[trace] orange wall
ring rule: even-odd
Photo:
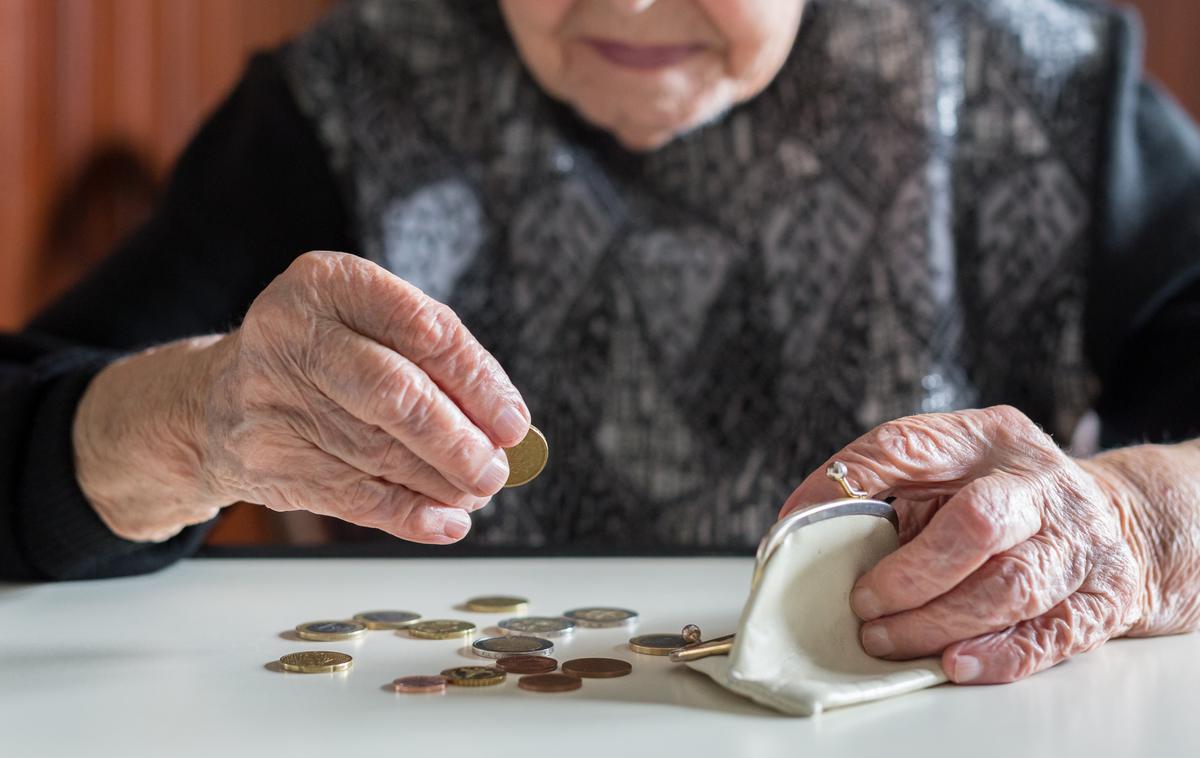
[[[334,0],[0,0],[0,329],[17,325],[44,296],[45,283],[34,282],[34,259],[41,252],[53,200],[97,145],[118,142],[131,146],[160,177],[200,121],[235,81],[249,52],[273,44],[312,23]]]

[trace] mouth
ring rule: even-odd
[[[587,38],[582,41],[609,63],[627,68],[646,71],[661,69],[677,65],[707,49],[705,44],[636,45],[605,39]]]

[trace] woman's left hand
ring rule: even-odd
[[[893,506],[900,518],[902,548],[884,558],[858,581],[850,597],[854,612],[866,621],[860,633],[867,653],[892,660],[939,654],[949,679],[961,683],[994,683],[1018,680],[1129,631],[1145,613],[1147,563],[1141,552],[1127,484],[1094,461],[1073,460],[1030,420],[1014,408],[1003,407],[915,416],[884,423],[831,458],[847,464],[850,482],[875,497],[896,496]],[[822,468],[807,478],[785,503],[782,515],[803,506],[844,496]]]

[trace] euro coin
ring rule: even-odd
[[[328,651],[303,651],[282,656],[279,660],[280,665],[285,671],[300,673],[325,673],[343,671],[349,669],[352,665],[352,657],[344,653]]]
[[[317,641],[342,641],[360,638],[366,633],[367,627],[361,623],[349,621],[333,621],[327,620],[309,622],[298,625],[295,629],[296,634],[303,639]]]
[[[464,666],[447,669],[441,672],[451,685],[474,687],[498,685],[505,681],[506,677],[505,672],[493,667],[477,666]]]
[[[466,603],[467,609],[474,612],[493,613],[516,613],[524,611],[528,605],[528,599],[517,596],[482,596],[470,598]]]
[[[482,657],[493,658],[516,655],[535,656],[543,656],[550,655],[554,649],[553,643],[545,639],[526,636],[502,636],[476,640],[472,646],[474,654]]]
[[[394,691],[407,694],[435,694],[444,692],[448,682],[446,676],[409,676],[397,678],[393,682]]]
[[[420,614],[407,611],[383,610],[381,611],[368,611],[354,615],[353,620],[363,624],[370,630],[397,629],[403,628],[420,619]]]
[[[668,655],[673,651],[685,646],[689,643],[682,635],[668,634],[648,634],[634,637],[629,640],[629,648],[639,654],[662,656]]]
[[[579,626],[597,628],[626,626],[636,623],[638,616],[637,612],[628,609],[599,607],[590,607],[570,610],[564,613],[563,617],[574,622]]]
[[[417,621],[404,629],[410,636],[422,639],[434,639],[439,640],[466,637],[472,635],[476,629],[475,624],[466,621],[445,619]]]
[[[517,655],[501,657],[496,662],[496,667],[508,673],[517,674],[535,674],[548,673],[555,670],[558,666],[558,661],[553,658],[542,656]]]
[[[505,634],[538,636],[548,638],[566,636],[572,634],[576,626],[575,622],[559,617],[517,617],[500,621],[497,625]]]
[[[523,485],[535,479],[546,465],[548,458],[548,446],[545,436],[535,427],[531,425],[525,438],[514,447],[505,449],[510,471],[505,487],[514,487]]]
[[[524,676],[518,680],[518,687],[527,690],[537,692],[564,692],[578,689],[583,685],[580,678],[566,674],[554,673],[547,673]]]
[[[625,676],[631,673],[632,665],[626,661],[608,658],[581,658],[568,661],[562,664],[562,672],[585,678],[613,678]]]

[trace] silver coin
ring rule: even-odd
[[[383,629],[401,629],[420,619],[421,615],[417,613],[406,611],[381,610],[364,612],[355,615],[353,620],[365,625],[370,629],[376,630]]]
[[[295,628],[297,635],[304,639],[319,641],[332,641],[354,639],[365,635],[367,628],[363,623],[333,620],[302,623]]]
[[[570,610],[564,613],[563,617],[574,622],[581,627],[601,628],[608,627],[618,627],[631,625],[637,622],[638,612],[628,609],[601,607],[588,607]]]
[[[497,625],[505,634],[514,635],[525,635],[539,637],[558,637],[570,635],[574,632],[576,625],[574,621],[559,617],[519,617],[501,620]]]
[[[504,636],[479,639],[472,644],[473,653],[479,656],[489,658],[497,658],[516,655],[547,656],[553,652],[554,646],[551,641],[537,637],[525,636]]]

